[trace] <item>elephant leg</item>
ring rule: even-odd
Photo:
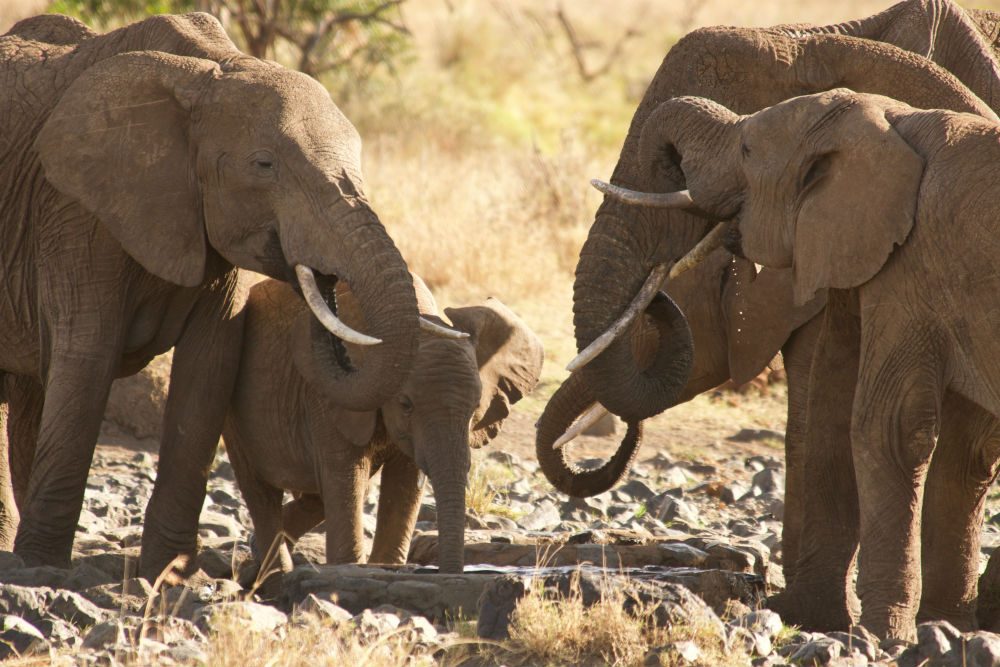
[[[41,386],[34,378],[23,376],[7,376],[5,383],[9,404],[9,420],[7,426],[7,436],[10,444],[9,456],[14,498],[20,507],[26,493],[37,442],[45,396]]]
[[[219,280],[221,284],[200,297],[175,348],[165,411],[156,480],[151,498],[146,509],[139,568],[140,575],[153,580],[174,563],[180,566],[183,574],[189,574],[194,565],[198,544],[198,523],[206,492],[208,478],[237,375],[242,337],[242,316],[239,311],[246,295],[236,285],[236,273],[234,269]]]
[[[862,337],[862,360],[854,405],[851,435],[860,506],[860,554],[858,588],[862,603],[862,624],[882,638],[916,641],[916,614],[921,594],[920,553],[921,521],[926,473],[935,447],[945,376],[944,337],[902,316],[890,303],[879,302],[879,316],[864,323]],[[952,517],[961,522],[969,517]]]
[[[321,475],[322,493],[326,526],[326,563],[359,563],[363,561],[364,540],[362,519],[363,509],[370,473],[371,460],[364,449],[347,443],[346,447],[324,452],[323,470]]]
[[[859,331],[857,319],[850,314],[845,295],[831,296],[817,339],[810,375],[806,422],[801,467],[804,482],[799,490],[799,538],[794,574],[783,593],[771,599],[769,605],[780,613],[785,621],[812,630],[847,630],[858,614],[858,603],[853,591],[852,578],[858,539],[858,509],[851,450],[850,431],[852,403],[857,376]]]
[[[384,464],[381,475],[381,488],[379,497],[376,530],[369,562],[389,564],[402,564],[406,562],[423,489],[420,471],[410,457],[398,452]]]
[[[2,407],[3,413],[0,417],[0,550],[12,551],[20,518],[18,507],[24,501],[34,456],[44,396],[36,380],[32,378],[6,374],[0,380],[6,405]]]
[[[294,544],[305,534],[320,524],[324,519],[324,508],[322,498],[319,494],[303,494],[283,506],[282,511],[282,527],[290,543]]]
[[[782,566],[786,581],[791,581],[795,578],[803,521],[803,498],[805,491],[805,466],[804,455],[806,435],[810,372],[817,339],[823,327],[823,317],[815,317],[793,334],[781,349],[787,376],[788,394],[787,421],[785,444],[786,465],[785,486],[785,504],[782,523]]]
[[[246,587],[258,584],[261,580],[260,569],[265,567],[267,571],[277,570],[284,572],[292,570],[291,556],[284,540],[278,540],[282,530],[282,508],[283,490],[275,487],[258,477],[253,467],[244,455],[245,450],[235,421],[227,418],[223,432],[227,452],[239,488],[251,518],[255,533],[256,549],[254,555],[258,567],[241,575],[241,583]]]
[[[41,418],[28,486],[20,509],[21,519],[15,542],[15,551],[30,565],[70,566],[73,541],[86,488],[86,483],[110,388],[119,360],[120,342],[108,333],[108,341],[90,345],[67,345],[57,340],[47,372]],[[100,340],[100,333],[88,331]]]
[[[975,630],[980,537],[986,495],[997,471],[997,457],[1000,452],[1000,425],[992,415],[961,396],[948,392],[943,402],[940,434],[930,465],[924,494],[921,536],[922,593],[917,621],[947,620],[963,632]]]

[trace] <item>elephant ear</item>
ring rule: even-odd
[[[820,290],[815,297],[802,306],[795,306],[793,298],[793,277],[790,269],[762,269],[758,274],[752,262],[737,257],[730,269],[731,273],[723,291],[723,313],[726,319],[730,376],[735,384],[742,385],[756,377],[775,357],[793,332],[820,312],[826,305],[826,290]]]
[[[58,190],[98,217],[129,255],[150,272],[177,285],[194,286],[202,281],[207,252],[200,194],[194,170],[194,150],[189,137],[190,115],[204,85],[220,71],[211,61],[156,52],[131,52],[108,58],[90,67],[69,86],[41,129],[35,143],[47,180]]]
[[[838,116],[829,123],[830,114],[822,119],[834,147],[817,158],[806,174],[819,174],[815,184],[803,197],[794,232],[793,272],[795,305],[805,305],[823,288],[852,288],[867,282],[878,273],[896,246],[905,241],[913,226],[924,162],[887,119],[884,107],[869,96],[854,95]]]
[[[455,327],[470,334],[470,341],[475,349],[482,387],[480,402],[473,416],[469,444],[474,448],[480,447],[497,437],[505,418],[510,414],[510,406],[532,391],[539,380],[544,355],[542,343],[525,322],[497,299],[490,297],[483,306],[444,309]]]

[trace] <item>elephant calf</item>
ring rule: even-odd
[[[250,290],[238,380],[224,429],[224,440],[242,493],[250,511],[261,550],[267,549],[283,531],[287,538],[278,545],[277,561],[285,572],[291,567],[288,545],[326,517],[326,553],[329,564],[362,561],[362,513],[369,477],[381,468],[382,482],[371,562],[405,563],[422,490],[421,471],[430,478],[437,502],[440,535],[439,566],[443,572],[460,572],[463,564],[466,483],[470,464],[470,447],[480,447],[497,436],[511,405],[536,386],[544,358],[540,341],[520,318],[493,297],[480,306],[445,309],[445,313],[466,338],[448,339],[422,333],[416,363],[399,393],[375,410],[360,412],[340,408],[335,394],[325,391],[328,384],[343,386],[344,362],[363,367],[365,349],[344,343],[320,331],[303,302],[284,282],[264,281]],[[361,312],[343,281],[327,299],[335,300],[344,322],[357,322]],[[419,309],[426,318],[440,322],[435,301],[421,280],[414,277]],[[297,498],[282,508],[282,495],[287,489]]]

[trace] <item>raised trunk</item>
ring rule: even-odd
[[[310,312],[303,307],[302,319],[297,323],[295,358],[297,368],[310,385],[318,389],[334,404],[356,411],[365,411],[377,408],[398,392],[413,363],[419,338],[419,319],[413,284],[405,263],[373,212],[364,205],[336,224],[342,235],[336,258],[328,260],[335,269],[335,278],[348,280],[356,307],[344,319],[352,328],[382,340],[381,344],[365,348],[363,352],[355,347],[347,345],[328,332]],[[336,310],[335,281],[331,278],[319,282],[328,304]]]
[[[712,223],[677,210],[630,209],[607,198],[600,208],[580,256],[574,287],[574,320],[578,350],[583,350],[620,316],[656,264],[677,260],[710,230]],[[672,107],[670,118],[657,118],[658,147],[654,150],[651,133],[641,142],[648,152],[642,152],[635,122],[649,114],[637,112],[632,131],[623,153],[636,159],[620,162],[613,177],[615,184],[654,193],[698,186],[703,200],[710,200],[704,183],[736,183],[736,177],[721,167],[728,162],[723,157],[734,150],[731,123],[720,123],[714,107],[708,111],[689,104]],[[599,401],[612,412],[629,421],[638,421],[659,413],[674,404],[686,381],[692,354],[689,338],[678,337],[683,317],[676,308],[648,308],[647,312],[661,332],[659,347],[651,360],[643,366],[633,353],[633,342],[641,320],[580,371]],[[687,183],[679,167],[681,154],[685,169],[696,168],[706,177],[701,183]],[[639,165],[648,161],[659,168],[648,174]],[[666,240],[685,241],[666,245]],[[692,191],[696,203],[700,193]]]
[[[637,454],[642,434],[642,422],[629,422],[625,437],[613,457],[599,468],[587,470],[574,465],[567,457],[567,447],[553,450],[553,444],[566,430],[580,414],[594,402],[595,398],[584,378],[577,374],[572,376],[558,388],[546,406],[537,424],[536,441],[536,455],[543,473],[555,488],[570,496],[580,498],[590,497],[611,489],[624,475]]]

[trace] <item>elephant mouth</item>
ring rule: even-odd
[[[742,235],[739,226],[739,221],[737,217],[733,224],[729,225],[722,240],[722,246],[729,252],[739,258],[745,259],[742,244]]]

